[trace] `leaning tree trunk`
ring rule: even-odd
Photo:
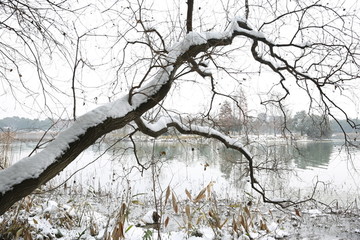
[[[102,136],[112,131],[123,127],[132,121],[140,117],[144,113],[158,104],[168,93],[175,78],[176,71],[184,62],[188,61],[194,63],[193,58],[201,52],[205,52],[212,47],[230,45],[235,36],[241,35],[255,39],[259,36],[254,30],[254,32],[243,22],[239,19],[234,19],[233,23],[227,31],[219,33],[198,33],[190,32],[182,41],[175,44],[166,56],[167,63],[151,81],[146,85],[131,89],[128,95],[114,102],[100,107],[88,113],[77,119],[72,126],[60,134],[40,152],[30,157],[25,158],[4,170],[0,171],[0,215],[4,214],[13,204],[31,193],[37,188],[44,184],[54,177],[67,166],[82,152],[90,146],[98,139]],[[96,118],[95,122],[92,118]]]
[[[80,154],[102,136],[114,130],[119,129],[140,116],[149,109],[153,107],[168,93],[171,83],[170,81],[164,85],[152,96],[148,98],[148,101],[141,104],[135,109],[129,112],[124,116],[116,118],[108,117],[102,122],[94,126],[88,128],[80,135],[75,137],[74,141],[66,143],[68,145],[61,155],[57,156],[52,163],[43,170],[40,175],[33,178],[24,178],[21,182],[14,184],[4,192],[0,194],[0,216],[17,201],[30,194],[37,188],[44,184],[54,177],[75,159]],[[0,179],[4,172],[11,170],[15,166],[22,170],[23,168],[21,167],[22,161],[21,161],[0,172]],[[73,127],[71,127],[66,131],[71,131]],[[38,164],[35,160],[32,164]],[[122,106],[120,105],[116,107],[122,108]],[[62,136],[60,132],[59,137]]]

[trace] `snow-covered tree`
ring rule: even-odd
[[[285,116],[283,105],[295,94],[295,100],[305,95],[308,99],[300,101],[309,108],[320,107],[329,118],[344,117],[353,128],[358,127],[348,118],[349,104],[345,101],[354,97],[349,90],[359,85],[359,24],[357,4],[353,1],[299,1],[255,0],[250,3],[239,1],[153,1],[149,0],[105,1],[94,2],[55,0],[6,0],[0,2],[1,19],[0,64],[1,81],[0,96],[5,96],[16,103],[15,107],[23,109],[35,116],[44,114],[52,118],[71,118],[74,122],[43,149],[0,171],[0,215],[17,201],[54,177],[95,141],[110,132],[131,125],[129,137],[136,131],[155,137],[165,133],[172,127],[182,134],[193,134],[221,141],[228,147],[236,150],[247,159],[251,186],[267,201],[287,205],[292,204],[287,200],[273,201],[267,197],[261,183],[256,180],[252,155],[240,142],[206,125],[187,124],[194,107],[199,106],[202,118],[210,120],[215,118],[217,102],[237,102],[230,94],[237,85],[252,88],[260,80],[261,92],[267,93],[260,96],[262,106],[267,104],[276,105]],[[190,100],[188,105],[184,104],[185,99]]]
[[[294,130],[299,132],[302,137],[305,133],[308,137],[313,138],[329,138],[331,135],[331,129],[329,120],[328,116],[322,116],[314,114],[308,114],[304,111],[299,111],[301,112],[297,112],[292,120],[292,126]]]
[[[307,113],[303,110],[304,111],[297,112],[293,118],[292,122],[292,126],[294,129],[294,130],[299,132],[302,137],[306,132],[308,125],[309,121],[306,120],[309,118],[309,117]]]
[[[218,124],[221,130],[225,132],[230,132],[235,129],[234,128],[235,124],[236,124],[235,117],[233,114],[231,106],[229,101],[224,101],[221,106],[220,108],[218,120]]]

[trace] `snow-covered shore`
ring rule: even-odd
[[[38,194],[26,198],[13,209],[0,217],[0,233],[1,239],[57,239],[121,239],[120,237],[131,240],[147,239],[182,240],[186,239],[195,240],[208,240],[219,239],[223,240],[238,239],[260,239],[264,240],[283,239],[356,239],[360,238],[359,217],[359,210],[356,206],[346,209],[337,209],[313,203],[308,203],[294,208],[284,209],[278,209],[273,205],[265,205],[259,202],[251,202],[243,203],[228,199],[218,199],[214,197],[215,193],[206,192],[203,197],[196,200],[195,195],[191,199],[172,199],[171,192],[165,205],[165,195],[158,207],[152,200],[144,202],[135,195],[125,203],[126,199],[112,199],[105,195],[101,196],[92,195],[63,195],[59,189],[54,192]],[[151,214],[157,208],[162,217],[157,225],[151,225]]]

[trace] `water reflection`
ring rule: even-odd
[[[294,160],[297,167],[301,169],[306,169],[309,167],[315,168],[326,167],[329,163],[331,154],[333,151],[334,146],[333,142],[312,142],[310,143],[301,143],[297,144],[298,150],[299,151],[295,151],[295,153]]]
[[[177,189],[176,193],[184,193],[184,188],[198,192],[211,181],[216,181],[216,187],[230,196],[239,196],[250,189],[245,189],[248,182],[248,162],[237,152],[227,148],[215,141],[192,139],[193,140],[171,141],[166,142],[158,141],[148,141],[138,142],[136,146],[138,159],[142,164],[150,169],[141,174],[133,169],[141,169],[133,155],[133,146],[130,141],[112,142],[111,141],[93,146],[89,149],[60,174],[56,184],[63,181],[76,171],[95,159],[107,149],[107,153],[100,159],[74,175],[66,186],[70,186],[73,182],[74,187],[81,183],[88,189],[90,185],[96,191],[110,191],[114,193],[120,193],[130,186],[134,194],[138,192],[151,192],[152,170],[152,164],[156,163],[158,177],[162,190],[169,185]],[[345,177],[342,181],[337,174],[342,170],[342,176],[347,176],[347,167],[343,160],[346,156],[340,158],[338,154],[331,154],[338,150],[333,142],[303,142],[294,146],[281,143],[270,143],[254,147],[250,150],[255,156],[255,163],[262,172],[256,171],[258,180],[266,187],[267,191],[271,189],[277,189],[273,196],[282,197],[289,192],[284,186],[300,187],[299,179],[295,179],[290,175],[294,172],[303,179],[307,180],[306,184],[311,184],[311,180],[317,175],[322,174],[324,180],[329,179],[340,186],[347,184],[350,178]],[[15,144],[12,150],[18,149],[23,156],[29,153],[35,142],[31,145],[27,144]],[[279,171],[271,171],[278,169],[293,169],[293,172]]]
[[[236,175],[240,178],[246,175],[247,162],[242,155],[232,149],[228,149],[221,144],[215,141],[209,141],[197,140],[189,142],[185,141],[165,142],[153,141],[137,143],[137,154],[141,163],[145,165],[153,160],[160,160],[165,162],[178,161],[188,164],[194,162],[204,165],[214,166],[218,166],[225,178],[230,178],[236,168],[238,172]],[[303,169],[327,167],[331,158],[331,154],[334,150],[334,142],[300,142],[295,145],[280,143],[276,143],[264,145],[260,145],[252,150],[259,164],[264,164],[263,168],[272,169],[285,168],[289,168],[292,162],[296,168]],[[118,142],[112,149],[111,155],[115,156],[123,153],[127,148],[127,155],[132,154],[133,145],[129,142]],[[95,151],[100,151],[105,149],[93,149]]]
[[[334,150],[334,143],[329,141],[322,142],[299,142],[294,145],[290,144],[274,143],[276,144],[269,144],[260,149],[257,149],[257,154],[261,156],[263,162],[265,158],[268,161],[273,162],[277,164],[281,164],[283,167],[287,167],[293,162],[296,168],[302,169],[315,168],[322,168],[327,166],[331,158],[331,155]]]

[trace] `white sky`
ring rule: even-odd
[[[50,93],[46,100],[50,109],[44,108],[44,100],[39,83],[35,74],[23,64],[22,69],[23,80],[32,89],[33,94],[23,91],[17,82],[18,89],[15,94],[19,102],[15,102],[9,88],[2,81],[2,91],[0,91],[0,118],[16,115],[33,118],[43,118],[53,113],[53,117],[60,116],[64,118],[71,117],[72,110],[71,83],[73,58],[69,58],[70,64],[61,57],[55,55],[52,59],[47,59],[52,77],[56,79],[52,84],[66,93],[60,95],[49,88]],[[89,37],[83,42],[84,47],[80,54],[91,63],[90,67],[84,66],[76,76],[77,97],[77,112],[78,116],[100,105],[108,102],[109,98],[113,101],[128,90],[128,86],[133,80],[134,71],[128,75],[121,75],[118,83],[115,88],[111,84],[116,76],[116,71],[104,63],[106,63],[122,56],[116,55],[118,49],[109,50],[115,40],[111,38],[97,38]],[[209,100],[209,83],[197,76],[196,80],[201,84],[194,84],[193,79],[187,79],[188,83],[178,82],[174,86],[172,95],[166,99],[166,104],[173,108],[192,113],[202,111]],[[278,80],[276,76],[263,69],[261,74],[243,74],[247,80],[242,85],[247,97],[250,110],[255,113],[264,109],[259,107],[260,101],[266,99],[269,89]],[[206,30],[213,27],[217,30],[223,29],[227,23],[224,18],[223,3],[211,1],[195,1],[194,14],[194,30]],[[155,1],[154,7],[158,12],[152,16],[155,22],[161,23],[153,25],[160,29],[167,26],[164,22],[180,22],[184,25],[186,14],[186,4],[180,4],[176,1],[169,1],[163,2]],[[86,30],[99,26],[100,21],[113,21],[117,13],[101,14],[95,8],[84,15],[82,20],[76,23],[76,28],[79,35],[83,34]],[[294,81],[288,80],[285,84],[291,89],[291,93],[286,104],[293,114],[303,109],[307,109],[308,101],[304,93],[295,89]],[[354,87],[348,87],[353,92],[349,95],[354,101],[338,94],[337,98],[347,112],[353,117],[358,117],[359,107],[356,97],[359,92]],[[239,56],[231,62],[247,71],[252,71],[253,66],[248,61],[249,49],[239,52]],[[235,82],[225,75],[216,75],[220,88],[229,93],[236,87]],[[243,12],[243,6],[241,1],[229,1],[229,7],[228,18]],[[250,12],[250,23],[255,26],[259,26],[266,16],[257,19],[256,14],[264,14],[260,12]],[[144,56],[140,48],[139,52],[133,51],[127,54],[133,59]],[[98,29],[102,33],[111,35],[115,33],[114,29],[106,27]],[[291,7],[294,1],[286,1],[287,7]],[[175,28],[173,38],[180,35]],[[238,47],[245,43],[240,38]],[[286,27],[282,31],[290,31],[291,27]],[[119,20],[117,28],[121,29],[121,24]],[[107,8],[99,5],[100,10]],[[216,105],[223,100],[216,100]],[[141,70],[137,77],[142,76]],[[267,35],[271,40],[273,36]],[[151,2],[147,2],[150,7]],[[133,35],[129,35],[130,40]]]

